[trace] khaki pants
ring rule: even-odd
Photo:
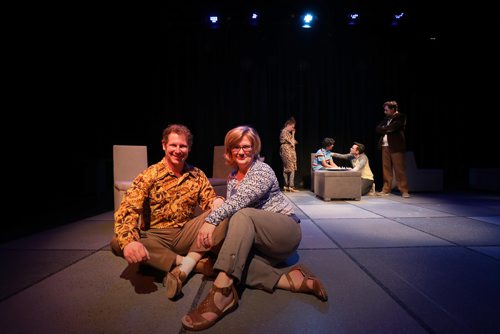
[[[276,266],[287,259],[299,246],[302,236],[299,218],[252,208],[244,208],[235,213],[229,220],[226,237],[218,255],[214,268],[223,271],[248,286],[272,292],[280,277],[288,269],[281,269]]]
[[[211,249],[196,247],[196,239],[199,230],[204,223],[210,211],[207,211],[185,223],[185,225],[181,228],[150,229],[146,231],[141,231],[139,241],[146,247],[151,257],[145,263],[163,271],[169,272],[174,264],[177,255],[185,256],[189,252],[193,251],[198,252],[204,252],[218,250],[227,230],[227,219],[221,222],[216,228],[213,233],[214,245]],[[123,257],[123,251],[119,246],[116,236],[110,243],[113,253],[118,256]]]
[[[396,183],[398,188],[401,193],[408,193],[408,186],[406,174],[405,153],[401,152],[391,153],[388,146],[382,146],[383,182],[383,186],[382,191],[386,193],[390,193],[392,189],[393,168],[396,179]]]

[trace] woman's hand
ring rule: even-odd
[[[224,201],[221,197],[217,197],[213,200],[212,205],[212,210],[214,210],[221,206],[224,202]]]
[[[209,249],[214,246],[213,241],[213,231],[215,230],[216,226],[212,224],[205,222],[200,229],[197,238],[197,247],[203,247]]]

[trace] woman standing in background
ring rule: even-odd
[[[284,191],[297,192],[299,191],[294,188],[294,180],[295,172],[297,169],[297,158],[295,149],[295,145],[299,143],[295,139],[295,128],[296,122],[293,116],[285,122],[284,127],[281,131],[280,136],[280,155],[282,159],[283,165],[284,187]]]

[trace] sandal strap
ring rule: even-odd
[[[214,261],[210,256],[206,256],[198,261],[194,269],[195,272],[200,273],[204,275],[209,277],[213,275],[214,271],[213,267],[214,265]]]
[[[177,265],[170,273],[175,276],[178,281],[178,282],[182,283],[186,280],[187,276],[186,273],[181,270],[181,265]]]
[[[307,268],[306,268],[302,265],[294,265],[285,275],[288,280],[290,286],[290,290],[293,292],[303,292],[304,290],[304,284],[307,289],[307,280],[312,277],[309,272]],[[291,276],[291,272],[295,271],[296,270],[300,271],[300,272],[303,277],[302,283],[301,284],[299,288],[296,287]]]
[[[187,277],[186,273],[180,270],[180,264],[174,268],[171,272],[167,273],[164,279],[164,284],[167,288],[167,297],[171,299],[176,297],[181,294],[182,286]]]
[[[219,292],[226,297],[233,291],[233,284],[229,285],[231,286],[221,288],[214,285],[213,284],[213,288],[214,292]]]
[[[290,285],[290,290],[293,292],[313,294],[321,300],[325,302],[328,298],[327,293],[320,280],[311,273],[308,268],[303,265],[296,265],[290,269],[286,275]],[[303,277],[302,281],[299,288],[295,286],[290,274],[294,269],[300,271]],[[307,284],[308,280],[312,280],[313,285],[311,289]]]
[[[205,298],[201,304],[195,309],[188,313],[188,315],[191,319],[193,326],[191,327],[187,327],[184,325],[186,329],[195,330],[200,330],[205,329],[210,327],[226,314],[232,311],[237,308],[238,304],[238,295],[233,283],[228,287],[220,288],[214,285],[209,293]],[[216,292],[222,293],[225,297],[229,296],[229,294],[233,293],[233,301],[226,307],[222,310],[215,305],[214,298]],[[201,315],[208,312],[214,313],[218,316],[213,320],[209,321]]]
[[[287,279],[289,283],[290,289],[293,292],[297,292],[297,290],[291,277],[290,274],[293,270],[291,270],[285,274],[285,276]]]
[[[208,312],[216,313],[219,317],[224,311],[220,309],[214,304],[215,293],[219,292],[226,297],[234,291],[233,296],[234,300],[233,303],[238,303],[238,298],[233,283],[230,286],[222,288],[216,287],[218,286],[213,285],[211,290],[207,296],[203,301],[193,313],[197,313],[199,315]]]

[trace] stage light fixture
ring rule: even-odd
[[[254,12],[252,12],[250,16],[250,25],[253,26],[257,26],[259,23],[259,17],[258,13]]]
[[[219,16],[214,14],[212,14],[208,16],[208,18],[209,24],[211,29],[218,29],[219,27]]]
[[[314,20],[314,18],[313,14],[309,13],[307,13],[303,16],[302,21],[302,28],[311,28]]]
[[[400,12],[393,15],[392,18],[391,26],[395,27],[399,25],[405,14],[404,12]]]
[[[353,26],[357,24],[359,18],[359,14],[354,12],[349,14],[348,15],[348,25],[349,25]]]

